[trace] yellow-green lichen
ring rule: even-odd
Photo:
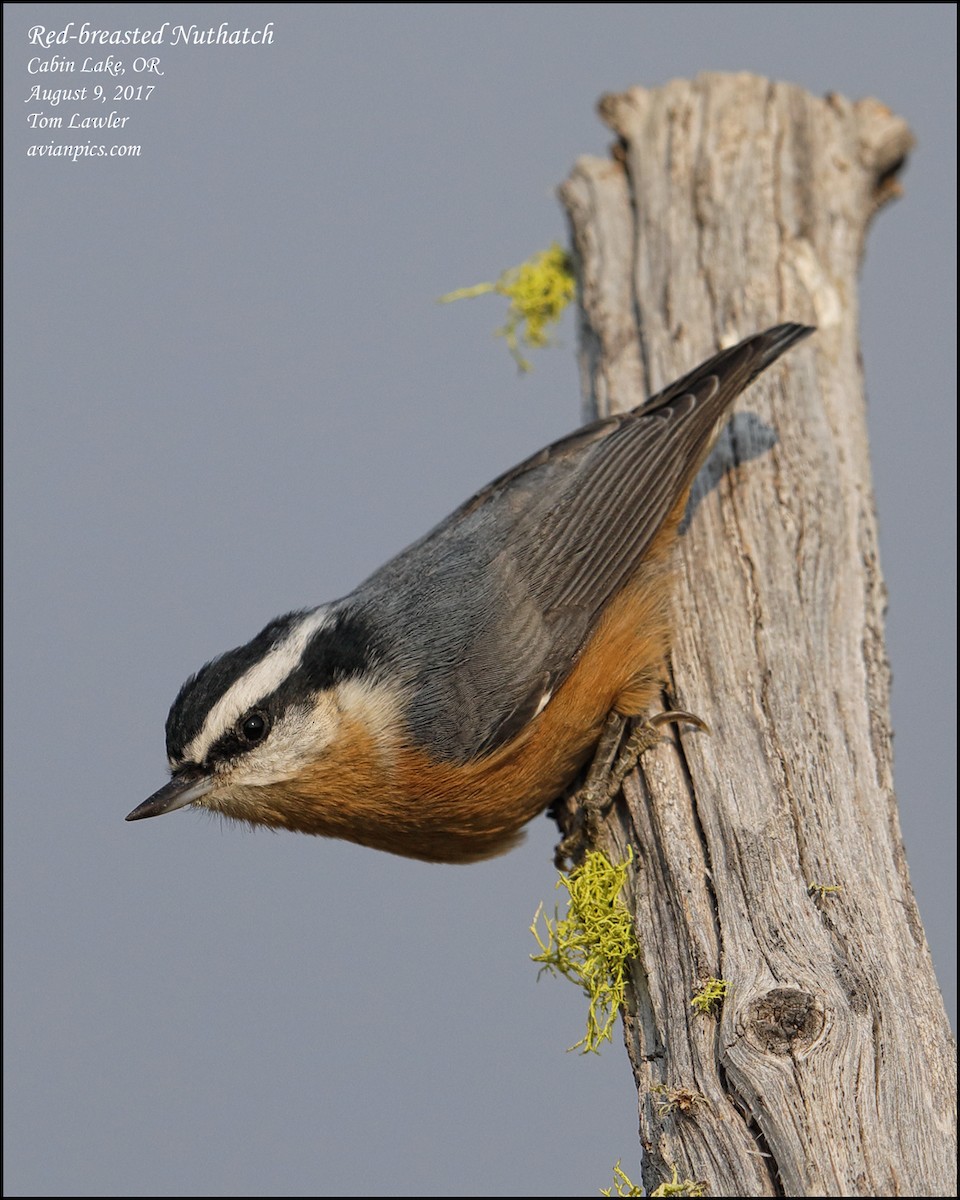
[[[712,978],[706,981],[700,991],[692,997],[691,1004],[697,1012],[703,1015],[712,1015],[718,1012],[730,988],[730,982],[725,980]]]
[[[496,281],[458,289],[439,298],[441,303],[492,293],[497,293],[509,298],[507,321],[495,334],[504,338],[521,371],[528,371],[532,366],[523,356],[520,347],[543,348],[551,343],[549,327],[557,323],[575,294],[575,283],[570,255],[557,243],[553,243],[548,249],[532,256],[525,262],[504,271]]]
[[[679,1180],[677,1167],[673,1164],[672,1171],[672,1179],[661,1184],[650,1193],[650,1197],[663,1197],[680,1196],[701,1197],[706,1195],[706,1184],[702,1181],[694,1181],[686,1178]]]
[[[836,884],[821,884],[811,881],[808,885],[808,894],[822,901],[826,899],[828,895],[835,894],[842,892],[842,885]]]
[[[672,1179],[661,1184],[649,1193],[650,1197],[665,1197],[680,1196],[701,1197],[706,1195],[706,1185],[703,1181],[679,1180],[677,1167],[673,1165],[672,1170]],[[642,1188],[632,1182],[621,1168],[619,1159],[613,1170],[615,1188],[599,1189],[602,1195],[610,1197],[615,1195],[619,1197],[639,1197],[644,1195]]]
[[[627,964],[638,952],[631,914],[619,898],[632,857],[631,851],[624,862],[613,866],[602,852],[592,850],[569,876],[561,875],[556,886],[566,888],[569,894],[567,915],[561,919],[556,908],[553,919],[547,917],[541,903],[530,928],[542,952],[530,956],[543,970],[562,975],[580,985],[589,1001],[587,1028],[584,1038],[568,1049],[597,1052],[602,1041],[609,1040],[624,995]],[[539,928],[541,920],[546,928],[542,936]]]
[[[600,1189],[601,1194],[608,1197],[615,1195],[619,1197],[636,1197],[643,1196],[642,1188],[632,1182],[621,1168],[619,1159],[613,1169],[615,1193],[614,1188]]]

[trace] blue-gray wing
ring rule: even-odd
[[[654,537],[694,479],[733,400],[760,372],[812,329],[790,323],[757,335],[715,356],[632,412],[597,421],[550,445],[489,484],[423,538],[381,568],[349,598],[380,632],[386,668],[406,679],[413,699],[405,714],[412,738],[437,758],[465,762],[503,746],[530,720],[569,672],[604,608],[636,571]]]

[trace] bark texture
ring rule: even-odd
[[[603,98],[600,114],[617,136],[611,160],[582,159],[562,188],[581,280],[581,366],[588,413],[632,407],[720,347],[785,319],[815,324],[819,331],[764,374],[743,398],[696,485],[680,549],[671,686],[663,705],[696,712],[712,726],[712,737],[687,726],[646,754],[601,830],[601,847],[619,860],[633,846],[632,902],[640,948],[625,1018],[625,1039],[639,1090],[645,1185],[651,1190],[677,1170],[715,1195],[956,1195],[955,1053],[908,875],[893,791],[888,669],[883,634],[885,591],[879,566],[858,343],[857,274],[871,217],[898,189],[897,174],[912,140],[907,125],[877,101],[822,97],[749,75],[709,75]],[[731,984],[719,1017],[697,1015],[690,998],[711,977]]]

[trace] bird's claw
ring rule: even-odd
[[[659,729],[666,724],[688,723],[709,734],[710,726],[697,715],[681,710],[672,710],[657,714],[635,725],[624,743],[623,736],[630,719],[614,713],[608,715],[593,759],[582,784],[564,795],[550,810],[555,819],[569,826],[569,830],[555,848],[554,861],[558,870],[567,871],[578,863],[587,849],[595,843],[601,821],[621,788],[625,778],[636,766],[642,755],[663,739]]]

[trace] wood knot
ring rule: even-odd
[[[751,1003],[747,1012],[745,1034],[751,1045],[762,1052],[785,1055],[807,1049],[820,1035],[826,1022],[823,1004],[812,994],[793,988],[775,988]]]

